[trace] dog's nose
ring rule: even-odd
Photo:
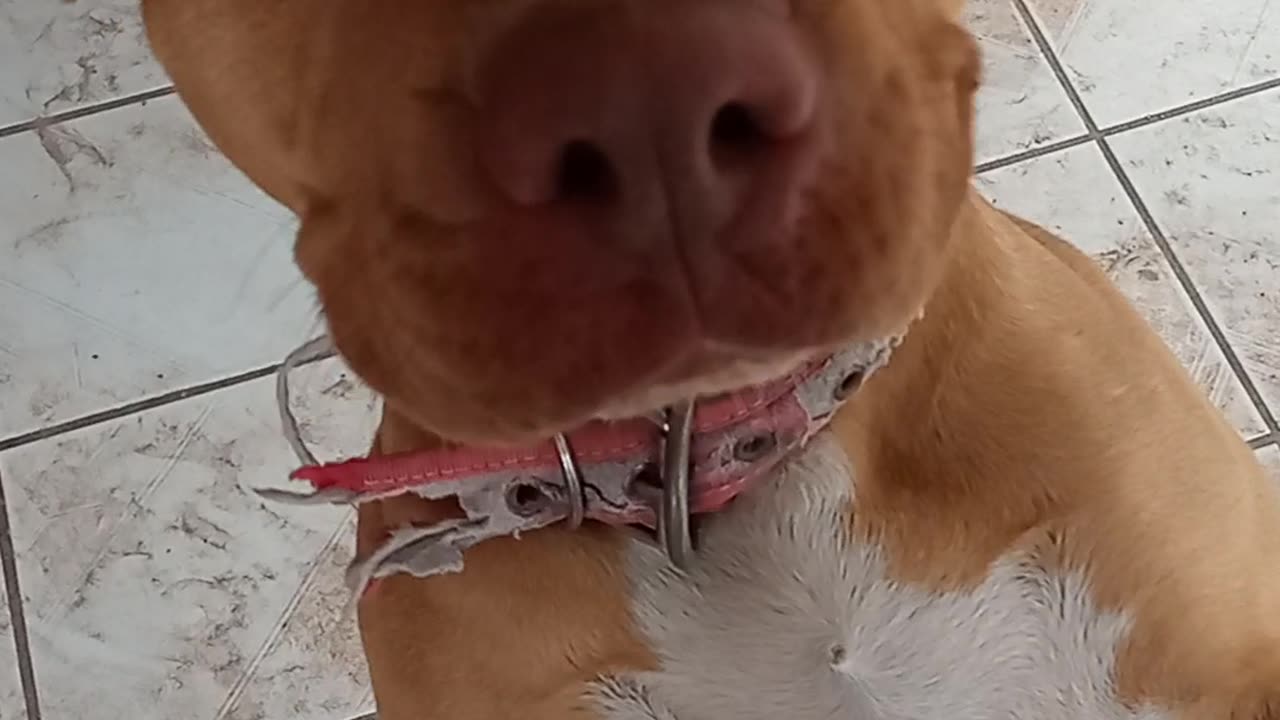
[[[819,74],[809,48],[785,14],[763,10],[758,3],[709,1],[665,4],[660,14],[627,2],[533,12],[497,41],[481,71],[481,130],[477,142],[485,170],[506,198],[524,207],[553,206],[580,220],[589,216],[619,229],[614,237],[705,236],[717,234],[760,201],[785,214],[802,187],[817,150],[813,139],[820,98]]]

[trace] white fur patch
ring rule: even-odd
[[[937,594],[890,581],[878,548],[852,542],[847,529],[852,487],[851,469],[834,443],[820,438],[772,482],[743,497],[700,528],[698,558],[687,575],[669,570],[659,550],[636,541],[630,567],[637,625],[662,662],[660,671],[601,679],[592,695],[606,720],[810,720],[844,718],[851,720],[1162,720],[1170,716],[1153,708],[1125,708],[1115,700],[1112,682],[1114,657],[1129,625],[1122,616],[1096,610],[1083,577],[1049,573],[1031,552],[1020,550],[996,562],[984,584],[972,591]]]

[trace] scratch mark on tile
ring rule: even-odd
[[[296,292],[308,286],[305,279],[300,276],[296,276],[288,283],[275,292],[269,301],[266,307],[267,312],[274,312]],[[318,324],[311,328],[311,332],[307,333],[307,337],[312,337],[319,326]]]
[[[244,266],[245,270],[242,274],[235,293],[232,294],[231,299],[234,305],[238,305],[242,298],[246,296],[249,287],[258,271],[264,267],[263,259],[274,249],[277,243],[277,239],[273,237],[265,237],[258,245],[252,257],[248,258]]]
[[[45,100],[42,104],[42,110],[47,113],[56,102],[77,102],[82,101],[89,97],[92,78],[98,72],[93,63],[94,57],[90,55],[82,55],[74,62],[80,71],[78,79],[74,83],[66,84],[57,92]]]
[[[166,464],[135,496],[129,499],[115,519],[107,524],[110,528],[102,537],[99,545],[78,581],[71,583],[50,605],[43,617],[50,618],[59,617],[65,613],[85,587],[91,584],[98,568],[109,552],[111,544],[127,521],[138,518],[144,511],[147,499],[168,479],[183,457],[184,451],[207,421],[215,407],[209,403],[202,411],[195,421],[189,426]]]
[[[983,33],[974,33],[976,38],[985,46],[993,49],[997,48],[1005,50],[1015,57],[1024,60],[1038,58],[1036,51],[1032,48],[1016,45],[1005,40],[1000,39],[992,35]]]
[[[109,443],[121,434],[124,429],[124,425],[117,425],[102,437],[92,451],[84,459],[85,464],[94,464],[102,454],[109,447]]]
[[[185,512],[168,528],[178,530],[184,534],[195,539],[201,543],[221,551],[225,551],[230,533],[209,519],[198,516],[193,516]]]
[[[63,509],[59,511],[45,516],[47,520],[55,520],[63,517],[104,507],[106,503],[100,502],[83,504]]]
[[[132,336],[122,331],[113,325],[89,314],[50,295],[5,278],[0,277],[0,284],[29,296],[55,309],[91,325],[109,335],[126,343],[130,346],[151,354],[158,354],[156,349],[140,343]]]
[[[190,128],[182,133],[181,140],[182,144],[195,155],[206,158],[211,156],[217,153],[217,149],[199,129],[195,128]]]
[[[87,156],[93,163],[103,167],[108,167],[112,164],[100,148],[73,128],[63,125],[52,126],[45,124],[39,124],[34,129],[42,148],[66,180],[70,191],[74,193],[79,187],[70,167],[73,158],[82,155]]]
[[[333,383],[321,390],[321,394],[327,396],[342,399],[346,399],[350,398],[352,393],[355,389],[355,385],[345,374],[341,374]]]
[[[44,521],[32,536],[31,540],[23,550],[23,554],[30,554],[34,548],[40,545],[45,534],[54,528],[56,519],[76,513],[90,511],[106,505],[100,502],[85,503],[48,513],[44,508],[56,505],[56,501],[52,501],[47,497],[29,492],[31,502],[40,509]],[[102,454],[111,446],[111,442],[125,429],[122,423],[113,428],[103,437],[97,438],[97,444],[80,461],[81,466],[88,467],[94,465]],[[55,444],[54,458],[75,456],[78,451],[76,447],[82,441],[72,436]]]
[[[18,237],[13,246],[15,250],[20,250],[29,244],[35,244],[42,245],[55,243],[62,238],[64,228],[79,218],[67,216],[53,219],[38,226],[27,233]]]
[[[78,343],[72,341],[72,354],[73,370],[75,382],[78,389],[83,389],[85,385],[82,374],[79,349]]]
[[[34,129],[42,147],[63,176],[72,192],[76,191],[76,183],[67,166],[69,159],[54,138],[51,129],[42,126]]]
[[[251,679],[281,635],[322,569],[326,558],[331,551],[346,535],[347,526],[353,514],[348,512],[313,559],[296,590],[265,640],[231,687],[221,706],[214,715],[214,720],[226,720],[243,694]]]
[[[118,18],[111,18],[104,20],[95,15],[95,11],[91,10],[82,16],[91,26],[89,34],[101,40],[109,40],[123,32],[123,26],[121,22]]]
[[[1055,49],[1064,50],[1068,46],[1080,21],[1091,9],[1092,0],[1036,0],[1030,5],[1038,22],[1054,43]]]
[[[242,208],[252,211],[256,214],[268,217],[275,219],[277,216],[273,213],[251,203],[222,191],[199,187],[192,187],[193,191],[205,196],[219,199],[232,203]]]
[[[56,18],[51,18],[42,28],[29,45],[30,48],[35,48],[48,38],[57,20]]]
[[[132,504],[139,505],[152,495],[171,475],[174,469],[182,459],[188,447],[207,422],[215,406],[211,403],[206,405],[197,418],[189,427],[187,431],[179,442],[178,446],[171,455],[167,464],[162,470],[157,473],[132,502]]]
[[[1272,4],[1272,0],[1265,0],[1252,30],[1249,35],[1249,39],[1245,47],[1242,51],[1231,76],[1230,85],[1235,86],[1261,34],[1261,29]]]
[[[1266,338],[1234,332],[1228,332],[1229,338],[1232,345],[1251,358],[1252,362],[1258,365],[1260,369],[1274,373],[1280,372],[1280,343]]]

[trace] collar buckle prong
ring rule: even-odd
[[[694,401],[685,401],[669,408],[666,412],[665,432],[661,470],[662,498],[657,517],[658,536],[669,559],[676,568],[687,569],[693,553],[691,532],[690,501],[690,454],[693,429]]]
[[[569,512],[565,526],[572,531],[578,529],[584,521],[586,513],[586,499],[583,485],[582,474],[566,435],[558,432],[554,437],[554,442],[564,481],[566,497]]]

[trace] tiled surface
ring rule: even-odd
[[[979,41],[983,55],[983,82],[977,102],[977,158],[980,163],[1082,134],[1084,127],[1027,28],[1009,0],[968,0],[964,17]]]
[[[1267,432],[1264,423],[1180,287],[1162,255],[1097,148],[1090,144],[987,173],[978,178],[978,186],[995,204],[1050,229],[1096,258],[1119,288],[1133,301],[1214,401],[1247,439]],[[1280,247],[1273,256],[1280,261]]]
[[[353,521],[347,521],[336,541],[319,560],[319,566],[310,591],[305,595],[230,708],[228,717],[237,720],[275,720],[279,718],[344,718],[371,705],[367,678],[356,627],[346,612],[347,594],[343,575],[355,545]]]
[[[0,384],[0,436],[16,434],[138,397],[270,363],[304,338],[316,321],[312,292],[301,280],[291,261],[292,218],[258,191],[211,148],[176,98],[170,97],[0,140],[0,278],[0,328],[22,328],[22,332],[0,332],[0,376],[22,379]]]
[[[1280,412],[1280,91],[1269,92],[1116,137],[1111,143],[1194,281],[1271,408]]]
[[[341,567],[352,546],[350,520],[340,513],[282,511],[259,503],[245,488],[281,479],[292,461],[276,429],[269,380],[258,380],[54,435],[0,452],[44,718],[341,719],[370,704],[355,629],[342,613]],[[290,220],[213,152],[175,98],[165,98],[33,129],[13,124],[154,89],[165,81],[141,40],[135,0],[0,0],[0,448],[32,431],[268,364],[315,328],[312,294],[289,263]],[[1155,225],[1155,235],[1094,141],[1055,151],[1086,132],[1084,124],[1013,0],[971,0],[966,15],[984,47],[986,84],[979,99],[978,160],[1006,166],[980,177],[980,187],[1000,204],[1053,228],[1099,259],[1242,433],[1266,446],[1266,411],[1280,410],[1280,241],[1275,173],[1280,173],[1280,92],[1256,85],[1280,79],[1280,9],[1263,0],[1168,0],[1157,14],[1129,0],[1029,0],[1029,11],[1091,116],[1103,129],[1239,87],[1263,90],[1249,97],[1107,137]],[[360,450],[370,431],[368,396],[329,365],[306,369],[302,407],[308,433],[326,455]],[[21,688],[12,669],[12,640],[7,612],[0,616],[0,720],[24,718]],[[1272,444],[1258,453],[1280,483],[1280,450]],[[1226,342],[1217,342],[1197,304],[1205,308]]]
[[[15,720],[23,716],[23,700],[17,664],[11,660],[17,656],[14,644],[5,581],[0,577],[0,720]],[[0,473],[0,482],[4,476]]]
[[[1254,83],[1280,77],[1280,6],[1268,0],[1223,0],[1214,4],[1198,0],[1161,0],[1158,6],[1129,0],[1027,0],[1094,117],[1104,127]]]
[[[6,478],[23,594],[46,718],[136,718],[139,702],[163,710],[166,717],[212,717],[220,706],[244,708],[303,701],[333,710],[332,718],[355,713],[363,697],[359,659],[341,613],[344,597],[334,564],[351,546],[349,513],[338,508],[293,510],[263,503],[247,489],[281,482],[295,462],[280,440],[270,380],[261,380],[0,453],[0,466]],[[298,410],[307,439],[325,456],[363,452],[374,427],[372,395],[352,383],[344,369],[333,363],[300,371]],[[307,642],[317,666],[294,671]],[[288,686],[296,695],[272,696]],[[292,712],[285,717],[324,716]]]
[[[1280,486],[1280,447],[1272,446],[1258,451],[1258,457],[1265,467],[1273,480]]]
[[[138,0],[94,0],[90,2],[68,2],[64,0],[0,0],[0,127],[25,120],[158,87],[166,82],[164,74],[145,48]]]

